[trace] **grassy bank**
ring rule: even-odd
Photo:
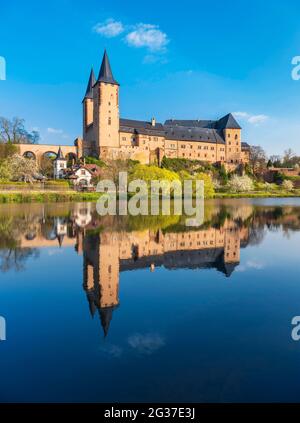
[[[85,193],[70,191],[63,191],[65,192],[57,191],[48,191],[42,192],[38,191],[16,192],[5,192],[1,191],[0,194],[0,203],[31,203],[54,202],[63,202],[86,201],[97,201],[99,197],[99,193]]]
[[[0,203],[27,203],[72,202],[79,201],[85,202],[89,201],[93,202],[98,200],[100,194],[93,192],[94,193],[89,193],[70,191],[28,191],[24,192],[20,191],[0,191]],[[221,192],[215,194],[213,198],[219,199],[234,198],[277,198],[300,197],[300,190],[295,190],[291,192],[285,191],[270,192],[263,191],[240,193]]]
[[[279,191],[273,192],[263,191],[251,192],[239,193],[235,193],[225,192],[215,193],[214,198],[220,199],[225,198],[223,199],[230,198],[281,198],[296,197],[300,197],[300,190],[296,190],[292,191]]]

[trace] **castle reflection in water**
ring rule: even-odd
[[[160,265],[171,271],[178,268],[201,269],[213,269],[223,273],[225,277],[230,277],[240,262],[240,250],[250,243],[259,243],[264,235],[265,228],[271,228],[280,225],[292,230],[299,229],[300,208],[292,208],[286,213],[275,207],[255,207],[247,200],[236,202],[215,202],[206,206],[205,222],[200,228],[189,228],[185,226],[183,217],[178,216],[133,218],[101,217],[97,215],[94,203],[76,203],[72,205],[25,205],[22,216],[14,214],[13,206],[1,207],[0,220],[7,222],[9,216],[13,216],[13,232],[9,229],[0,229],[1,243],[1,261],[5,261],[12,251],[16,254],[21,251],[20,258],[26,257],[25,251],[31,253],[45,247],[73,247],[77,253],[83,256],[83,284],[91,314],[99,313],[104,335],[107,335],[114,310],[119,304],[119,286],[120,272],[144,268],[153,273]]]

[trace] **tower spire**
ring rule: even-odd
[[[84,99],[90,98],[91,100],[93,97],[93,93],[92,89],[96,82],[95,77],[94,71],[93,68],[91,70],[89,79],[85,95]]]
[[[108,56],[106,51],[105,49],[104,53],[100,70],[97,82],[101,82],[108,83],[112,84],[119,85],[117,81],[114,79],[111,68]]]

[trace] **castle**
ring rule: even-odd
[[[172,158],[182,158],[202,161],[215,164],[223,164],[228,168],[235,168],[241,164],[247,163],[249,159],[249,145],[241,141],[241,128],[231,113],[216,121],[208,120],[167,120],[164,124],[156,122],[154,117],[149,122],[120,118],[119,109],[119,95],[120,85],[114,78],[106,51],[105,51],[97,81],[92,69],[83,101],[83,139],[76,139],[76,144],[82,147],[83,156],[92,156],[103,159],[133,159],[145,164],[154,163],[160,164],[163,157]]]
[[[35,144],[19,144],[20,154],[40,162],[43,157],[49,155],[60,156],[75,161],[85,156],[92,156],[103,159],[133,159],[145,164],[155,163],[160,164],[163,157],[196,160],[225,166],[227,170],[234,170],[240,165],[249,162],[250,146],[242,141],[242,129],[231,113],[217,120],[166,120],[164,124],[156,122],[155,117],[148,121],[142,121],[119,118],[119,84],[114,78],[107,54],[105,50],[97,81],[92,69],[83,102],[83,136],[76,139],[73,146],[66,146]]]

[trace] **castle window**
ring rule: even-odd
[[[228,138],[230,138],[230,132],[228,135]]]
[[[202,147],[200,146],[198,146],[198,148],[200,151]]]
[[[236,141],[238,139],[238,135],[236,133],[235,138]]]
[[[111,125],[111,117],[109,117],[108,120],[108,125]]]
[[[211,147],[211,150],[214,150],[214,147]]]

